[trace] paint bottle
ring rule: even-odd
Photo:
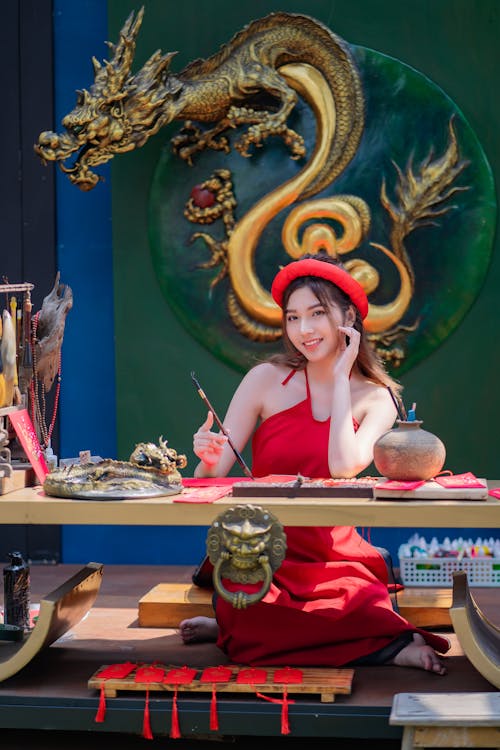
[[[10,560],[10,564],[4,567],[3,571],[4,581],[4,623],[10,625],[14,625],[28,631],[30,624],[30,568],[24,560],[21,553],[16,551],[8,553]]]

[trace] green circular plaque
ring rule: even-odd
[[[496,203],[492,173],[480,143],[459,109],[440,88],[420,73],[397,60],[361,47],[350,47],[361,74],[365,103],[365,127],[357,153],[341,175],[313,199],[344,194],[359,196],[370,206],[371,225],[367,239],[341,260],[362,259],[380,271],[380,284],[369,296],[370,303],[382,306],[397,295],[400,281],[390,261],[370,243],[378,243],[390,249],[396,227],[388,205],[411,216],[410,229],[404,239],[404,249],[413,274],[413,294],[393,342],[403,351],[398,361],[388,358],[388,369],[398,377],[436,349],[462,321],[480,291],[489,266],[496,219]],[[173,154],[168,142],[156,168],[151,192],[149,226],[154,267],[165,299],[190,334],[222,361],[242,371],[280,349],[280,341],[253,341],[237,329],[228,311],[228,294],[232,288],[227,274],[214,283],[223,268],[203,238],[192,239],[194,232],[206,232],[219,247],[227,237],[222,219],[203,226],[188,220],[183,213],[193,187],[206,181],[219,168],[230,170],[236,205],[233,218],[236,222],[273,190],[296,175],[310,157],[294,162],[280,138],[271,137],[247,159],[233,149],[228,153],[208,149],[195,156],[192,167]],[[281,243],[281,228],[294,204],[273,218],[261,235],[255,256],[255,276],[268,291],[277,268],[290,260]],[[304,137],[308,156],[314,149],[316,124],[311,109],[300,99],[287,124]],[[454,162],[449,155],[455,138],[457,157]],[[240,129],[227,134],[232,144]],[[377,340],[377,344],[390,350],[392,344]]]

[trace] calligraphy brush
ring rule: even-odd
[[[211,404],[196,377],[194,371],[191,372],[191,377],[194,384],[200,397],[212,413],[215,421],[221,431],[227,438],[229,444],[235,455],[238,462],[246,475],[253,480],[254,478],[249,468],[241,455],[233,443],[228,433],[224,427],[214,408]]]

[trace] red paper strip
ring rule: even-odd
[[[213,683],[230,682],[232,675],[232,671],[230,668],[220,665],[221,666],[211,667],[204,669],[200,678],[200,682],[207,683]]]
[[[376,484],[374,489],[384,489],[398,491],[413,490],[425,484],[425,480],[417,481],[408,481],[388,480],[388,481]]]
[[[500,499],[500,488],[496,488],[488,491],[488,495],[489,495],[498,499]]]
[[[26,409],[22,409],[7,414],[24,451],[36,475],[39,482],[43,485],[45,478],[49,472],[40,444],[33,425]]]
[[[251,668],[242,670],[237,674],[236,682],[240,684],[263,684],[267,682],[267,672],[263,669]]]
[[[235,482],[248,481],[248,477],[217,477],[213,478],[193,477],[186,478],[182,477],[182,486],[187,488],[196,487],[209,487],[225,485],[226,486],[232,486]]]
[[[227,485],[223,486],[202,487],[191,489],[184,489],[180,494],[172,496],[173,502],[188,503],[211,503],[221,498],[230,494],[230,489]]]
[[[275,670],[273,680],[274,683],[285,684],[301,684],[303,681],[303,674],[302,670],[288,667]]]
[[[168,671],[163,680],[163,684],[172,684],[177,685],[190,683],[194,680],[198,670],[185,666],[178,668],[174,668]]]
[[[263,483],[278,484],[285,483],[298,480],[298,475],[290,475],[270,474],[262,477],[257,477],[258,481]],[[248,476],[242,481],[249,481]]]
[[[468,472],[457,475],[439,476],[433,481],[446,488],[486,488],[486,485],[482,482],[471,472]]]

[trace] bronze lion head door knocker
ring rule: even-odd
[[[207,551],[210,561],[214,565],[213,580],[215,591],[237,609],[242,609],[261,600],[270,588],[273,574],[280,566],[285,556],[286,548],[286,537],[282,525],[272,513],[258,506],[248,505],[239,505],[225,511],[215,519],[207,535]],[[250,594],[243,590],[229,591],[223,584],[224,578],[239,584],[254,584],[261,581],[263,585],[256,591]]]

